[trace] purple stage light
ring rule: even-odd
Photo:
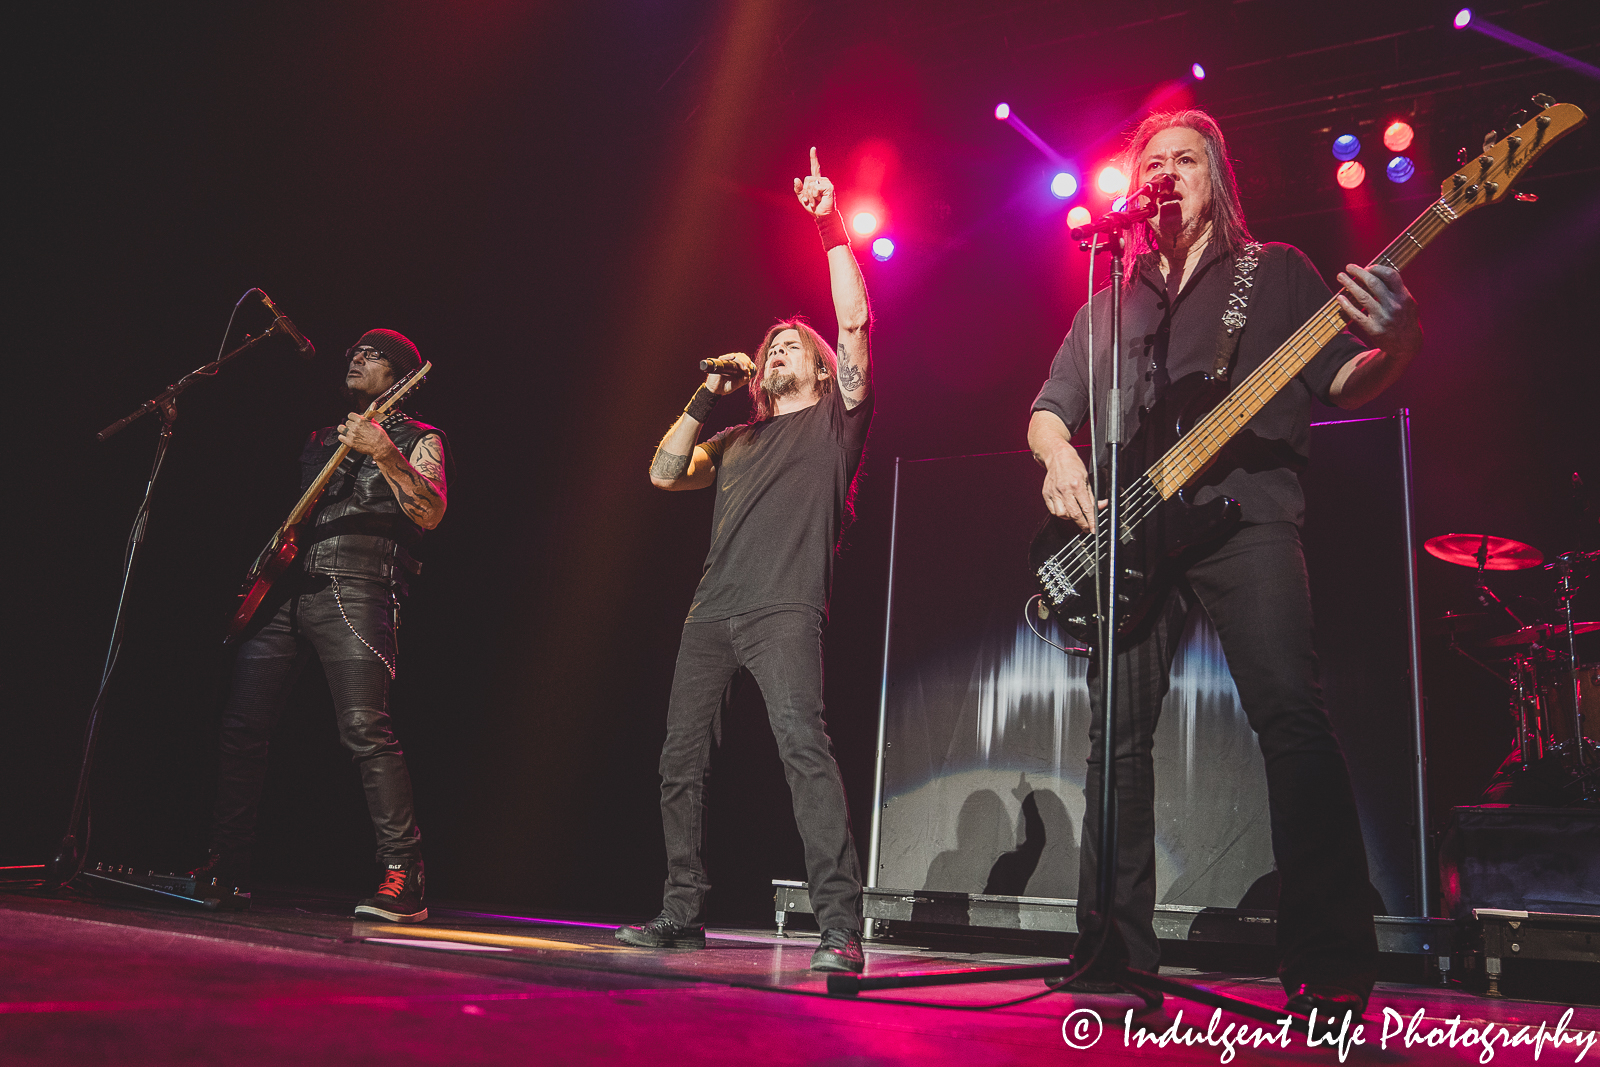
[[[997,105],[994,110],[994,116],[997,120],[1004,121],[1010,117],[1011,111],[1009,104],[1002,102]]]
[[[1202,64],[1196,62],[1191,65],[1191,74],[1196,81],[1203,81],[1206,77],[1206,71]]]
[[[1415,167],[1411,159],[1403,155],[1397,155],[1390,160],[1386,168],[1386,172],[1389,179],[1396,184],[1400,184],[1409,180],[1415,172]]]
[[[1468,28],[1537,57],[1544,59],[1594,80],[1600,80],[1600,68],[1502,28],[1487,20],[1475,18],[1471,10],[1464,8],[1456,16],[1455,25],[1459,28]]]
[[[871,248],[873,256],[880,261],[886,261],[892,257],[895,251],[895,245],[889,237],[879,237],[872,242]]]
[[[1079,187],[1076,177],[1069,172],[1063,171],[1057,173],[1051,181],[1050,188],[1053,195],[1060,199],[1068,199],[1074,195]]]
[[[1346,161],[1354,159],[1360,152],[1360,141],[1354,134],[1344,134],[1334,140],[1331,151],[1337,160]]]
[[[1461,8],[1454,17],[1453,23],[1454,27],[1459,30],[1467,28],[1473,19],[1473,13],[1471,8]]]

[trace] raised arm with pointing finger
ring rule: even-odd
[[[710,374],[658,448],[649,474],[654,485],[672,490],[716,486],[709,551],[682,633],[668,707],[661,763],[661,807],[668,866],[662,913],[650,922],[622,927],[615,937],[624,944],[649,948],[704,948],[703,910],[710,883],[702,858],[711,745],[729,682],[740,670],[748,670],[760,689],[786,772],[805,855],[812,908],[823,934],[810,962],[813,969],[860,972],[865,964],[861,944],[861,876],[843,788],[823,720],[822,641],[837,537],[846,518],[873,411],[869,355],[870,314],[865,286],[836,209],[835,192],[811,149],[811,175],[794,181],[794,192],[819,229],[828,263],[839,329],[837,352],[801,317],[775,322],[751,356],[731,354],[737,375]],[[697,444],[699,432],[716,400],[748,380],[752,418]]]

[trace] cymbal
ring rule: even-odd
[[[1466,613],[1458,613],[1448,612],[1442,616],[1429,620],[1426,627],[1429,633],[1440,635],[1464,633],[1481,629],[1490,625],[1491,614],[1486,612]]]
[[[1486,646],[1497,647],[1538,642],[1545,645],[1552,638],[1565,636],[1566,628],[1564,624],[1541,624],[1528,626],[1509,634],[1489,639],[1484,642]],[[1575,633],[1580,634],[1600,630],[1600,621],[1574,622],[1573,627]]]
[[[1491,535],[1451,533],[1437,536],[1426,541],[1424,546],[1427,552],[1446,562],[1474,568],[1478,567],[1478,554],[1483,547],[1487,549],[1486,570],[1497,571],[1521,570],[1539,566],[1543,561],[1543,554],[1532,546],[1516,541]]]

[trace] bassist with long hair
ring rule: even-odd
[[[1310,599],[1298,530],[1305,513],[1297,473],[1306,461],[1311,399],[1351,409],[1374,399],[1396,380],[1423,344],[1416,306],[1396,271],[1384,265],[1365,271],[1352,263],[1340,276],[1339,307],[1364,340],[1340,332],[1263,406],[1184,493],[1197,512],[1214,518],[1215,533],[1172,557],[1149,551],[1137,562],[1148,584],[1135,623],[1116,640],[1117,742],[1114,758],[1119,817],[1115,918],[1129,967],[1154,971],[1160,954],[1152,923],[1156,900],[1152,739],[1186,612],[1196,604],[1210,615],[1265,759],[1274,851],[1280,878],[1278,921],[1280,976],[1294,1011],[1363,1011],[1376,976],[1377,952],[1367,862],[1347,767],[1323,705],[1313,645]],[[1125,159],[1134,186],[1170,174],[1174,184],[1154,217],[1133,230],[1126,245],[1122,369],[1125,417],[1141,430],[1128,447],[1128,471],[1154,459],[1202,396],[1244,380],[1328,300],[1328,289],[1304,255],[1289,245],[1255,243],[1248,234],[1221,130],[1203,111],[1151,115],[1133,134]],[[1045,474],[1042,493],[1048,512],[1074,534],[1093,532],[1099,508],[1090,473],[1069,439],[1093,414],[1103,447],[1106,391],[1111,378],[1109,290],[1102,290],[1079,312],[1034,405],[1027,439]],[[1105,650],[1097,648],[1089,677],[1093,713],[1080,872],[1079,930],[1095,930],[1102,921],[1096,864],[1102,755],[1098,680]],[[1174,571],[1163,585],[1147,561],[1160,561]]]

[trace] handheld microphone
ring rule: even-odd
[[[308,359],[316,355],[314,346],[286,315],[281,312],[266,293],[258,289],[262,301],[274,316],[275,324],[294,341],[302,355]]]
[[[743,366],[735,357],[719,357],[719,358],[700,360],[699,367],[702,372],[732,377],[749,377],[748,373]]]

